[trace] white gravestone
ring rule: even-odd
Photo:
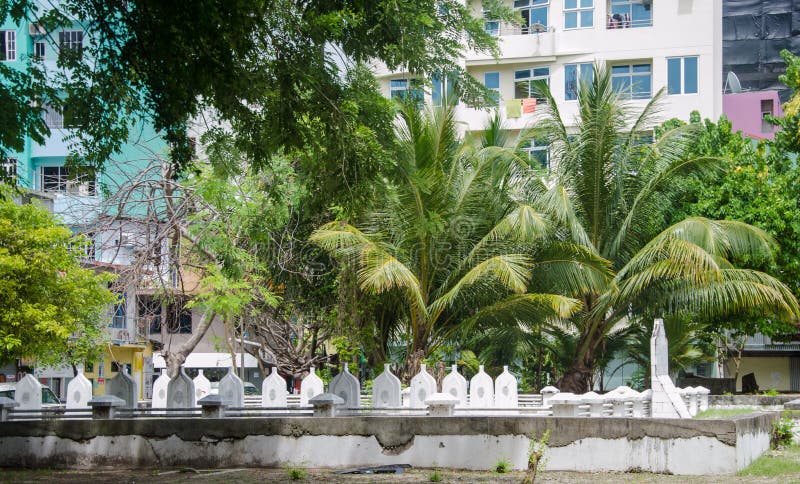
[[[314,367],[310,367],[310,373],[302,380],[300,390],[300,405],[308,405],[311,398],[324,393],[324,382],[316,375]]]
[[[287,396],[286,383],[285,379],[280,376],[277,371],[277,367],[273,367],[269,376],[262,382],[262,407],[287,407]]]
[[[516,378],[508,371],[508,366],[504,366],[503,371],[495,380],[495,392],[494,396],[495,400],[495,407],[500,408],[514,408],[518,407],[518,387]]]
[[[391,372],[389,364],[384,364],[384,370],[373,382],[373,386],[372,403],[373,407],[385,408],[390,407],[396,408],[401,406],[401,381]]]
[[[42,385],[32,374],[26,374],[16,385],[14,398],[19,405],[15,410],[37,410],[41,409],[42,393]]]
[[[488,374],[484,372],[484,365],[479,365],[479,371],[470,381],[469,387],[470,407],[477,408],[491,408],[494,404],[494,391],[492,378]]]
[[[467,388],[468,388],[466,379],[458,372],[457,365],[453,363],[451,371],[447,376],[445,376],[442,382],[442,392],[451,396],[459,400],[458,406],[466,406],[467,402]]]
[[[419,373],[410,380],[410,408],[423,408],[427,407],[425,401],[436,392],[436,382],[432,375],[428,373],[425,364],[421,364]]]
[[[159,377],[158,377],[153,384],[153,390],[151,404],[151,409],[163,409],[167,408],[167,390],[170,379],[166,369],[164,369]],[[165,412],[151,412],[155,414],[162,414]]]
[[[117,375],[106,383],[106,395],[113,395],[125,401],[125,404],[123,408],[135,408],[138,402],[137,393],[138,384],[127,374],[124,368],[121,368]]]
[[[210,393],[211,385],[210,381],[204,376],[202,369],[198,369],[198,374],[193,380],[194,385],[195,389],[195,396],[196,402]]]
[[[90,381],[85,376],[82,368],[78,368],[78,374],[69,383],[67,386],[67,394],[66,409],[89,409],[88,401],[92,399],[92,386]]]
[[[242,381],[235,373],[233,367],[229,367],[227,374],[219,381],[219,394],[226,405],[232,408],[240,408],[244,406],[244,385]]]
[[[668,358],[668,345],[662,319],[655,319],[650,343],[651,355],[651,388],[652,392],[651,409],[651,416],[655,418],[691,418],[687,407],[669,375]]]
[[[550,399],[561,391],[559,389],[553,386],[547,386],[541,389],[540,393],[542,397],[542,406],[547,408],[550,404]]]
[[[329,385],[329,393],[333,393],[343,399],[345,408],[360,408],[360,384],[357,378],[349,372],[348,363],[344,363],[343,371],[336,375],[331,381]]]
[[[170,379],[167,385],[167,408],[191,408],[196,407],[195,391],[192,379],[185,373],[185,369],[181,366],[179,373],[174,379]]]

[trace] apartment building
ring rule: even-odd
[[[596,63],[610,69],[615,87],[635,104],[645,105],[662,87],[667,92],[662,117],[687,119],[691,111],[698,110],[703,117],[717,119],[722,112],[722,0],[508,0],[508,5],[520,13],[521,25],[513,25],[486,18],[478,1],[474,5],[474,16],[484,17],[485,30],[498,37],[501,54],[497,59],[483,53],[467,52],[462,63],[469,73],[488,88],[497,92],[498,108],[510,130],[516,131],[532,125],[537,119],[537,107],[530,94],[531,81],[544,79],[549,85],[565,120],[574,119],[577,114],[577,91],[580,78],[590,76],[592,65]],[[443,83],[437,78],[423,84],[405,72],[392,72],[377,64],[374,69],[386,97],[418,96],[433,104],[441,102]],[[469,130],[481,130],[491,114],[489,110],[472,108],[462,104],[458,107],[457,116]],[[546,162],[545,147],[533,147],[535,158]]]

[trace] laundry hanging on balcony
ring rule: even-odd
[[[535,98],[526,98],[522,100],[522,114],[528,114],[536,112],[537,99]]]
[[[511,99],[505,101],[506,107],[506,118],[517,118],[521,117],[522,113],[522,105],[520,99]]]

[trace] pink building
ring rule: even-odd
[[[781,104],[777,91],[758,91],[723,94],[723,112],[732,123],[734,131],[741,131],[750,138],[759,139],[767,138],[772,139],[777,128],[766,121],[765,116],[769,115],[779,117],[783,116]]]

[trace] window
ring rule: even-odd
[[[587,83],[591,83],[593,79],[593,63],[582,63],[580,64],[565,64],[565,100],[569,101],[578,99],[578,92],[581,82]]]
[[[698,58],[695,56],[691,57],[679,57],[667,59],[668,80],[668,94],[672,95],[683,94],[696,94],[698,91]]]
[[[161,301],[151,296],[137,296],[137,314],[140,327],[149,329],[149,334],[160,334],[162,329],[161,318],[162,306]]]
[[[46,192],[55,192],[68,193],[82,195],[95,195],[95,182],[94,177],[90,174],[71,175],[70,168],[63,166],[48,166],[40,168],[40,172],[39,189]]]
[[[645,99],[651,97],[652,69],[650,64],[636,64],[634,65],[622,65],[612,66],[612,83],[614,90],[623,96],[632,99]]]
[[[610,0],[609,16],[607,28],[614,29],[644,27],[652,26],[652,0]]]
[[[41,40],[37,40],[33,42],[34,50],[34,57],[39,60],[44,60],[46,52],[46,46],[45,41]]]
[[[424,99],[423,92],[418,81],[405,79],[392,79],[390,82],[390,98],[399,101],[404,101],[409,100],[416,103],[422,103]]]
[[[0,181],[5,182],[11,184],[15,184],[17,178],[18,160],[15,158],[0,158]]]
[[[594,13],[593,0],[564,0],[564,29],[588,28],[593,27],[593,19]]]
[[[770,117],[774,116],[774,103],[772,99],[765,99],[761,101],[761,129],[762,133],[772,133],[774,130],[774,126],[770,121]]]
[[[168,311],[166,319],[167,329],[168,333],[188,334],[192,334],[192,313],[190,309],[186,309],[181,305],[173,304],[168,307]]]
[[[82,53],[83,47],[83,31],[75,30],[71,31],[65,31],[59,32],[59,45],[61,51],[71,50],[79,54]]]
[[[88,232],[83,234],[78,234],[75,242],[71,244],[70,248],[74,255],[84,261],[91,261],[95,260],[95,234],[92,232]]]
[[[500,99],[500,76],[499,72],[488,72],[484,74],[484,86],[491,91],[492,91],[490,100],[495,104],[498,104]]]
[[[64,128],[64,122],[62,113],[54,107],[48,105],[44,105],[42,114],[44,118],[45,123],[48,128],[55,129],[59,129]]]
[[[543,81],[549,85],[550,70],[549,67],[542,67],[538,68],[533,68],[515,71],[515,99],[529,98],[533,97],[537,98],[537,102],[546,102],[541,96],[537,96],[537,91],[534,84],[538,81]]]
[[[442,106],[443,96],[445,101],[455,102],[454,95],[455,97],[455,92],[454,83],[450,77],[445,76],[444,83],[438,75],[434,75],[431,80],[432,86],[431,94],[432,100],[432,104],[435,106]]]
[[[126,329],[126,300],[123,294],[118,294],[118,298],[117,303],[114,304],[111,323],[109,327],[117,329]]]
[[[16,60],[16,32],[12,30],[0,30],[0,61],[12,61]]]
[[[518,10],[522,18],[522,34],[538,33],[544,31],[548,26],[549,0],[514,0],[514,8]]]
[[[549,170],[550,166],[550,156],[548,143],[544,140],[538,139],[533,139],[523,144],[520,149],[527,154],[534,167]]]
[[[500,36],[500,23],[498,20],[491,17],[488,12],[484,11],[483,13],[484,23],[484,28],[486,32],[493,36]]]

